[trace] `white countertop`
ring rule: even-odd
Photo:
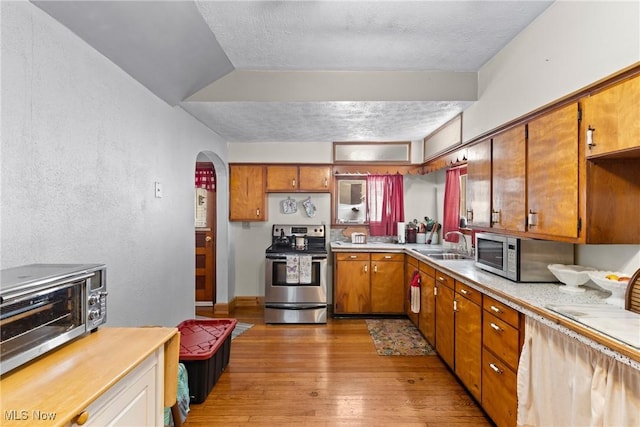
[[[611,294],[598,288],[585,287],[585,292],[576,294],[564,293],[559,290],[563,285],[559,283],[516,283],[475,267],[473,260],[437,260],[421,254],[413,249],[442,248],[438,245],[412,244],[401,244],[374,242],[363,244],[353,244],[349,242],[331,242],[330,248],[334,252],[356,251],[373,252],[403,252],[442,270],[457,280],[477,289],[525,314],[539,319],[544,317],[548,325],[558,327],[556,318],[561,317],[567,320],[565,324],[571,326],[574,322],[578,327],[573,331],[579,331],[586,328],[597,335],[603,335],[616,341],[624,349],[630,349],[624,353],[633,355],[633,360],[623,360],[640,370],[640,328],[634,325],[640,325],[640,315],[609,304],[603,304],[605,299]],[[574,316],[568,306],[583,308],[592,307],[588,315]],[[603,346],[602,351],[612,351]]]

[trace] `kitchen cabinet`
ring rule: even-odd
[[[369,270],[370,258],[369,253],[361,252],[346,253],[335,253],[334,282],[334,312],[337,314],[358,314],[369,313],[371,309],[370,292],[370,275]]]
[[[527,231],[541,238],[557,237],[578,238],[579,228],[579,171],[580,163],[578,153],[578,103],[572,103],[559,109],[552,111],[530,121],[527,126],[527,173],[526,177],[527,189],[527,209],[523,214],[528,215]]]
[[[482,366],[482,407],[497,425],[499,427],[516,425],[517,401],[517,372],[520,350],[522,346],[524,330],[520,313],[496,300],[485,295],[483,301],[482,343],[483,347]]]
[[[419,261],[415,258],[407,255],[405,262],[405,281],[404,289],[405,309],[405,313],[415,326],[419,328],[419,313],[415,313],[411,310],[410,291],[410,286],[413,275],[415,271],[419,271]]]
[[[400,253],[371,253],[371,312],[377,314],[402,314],[404,311],[404,294],[403,289],[404,267],[404,254]]]
[[[433,346],[435,346],[436,340],[436,308],[435,285],[435,268],[425,263],[419,262],[419,269],[421,276],[421,300],[418,326],[420,331],[427,341]]]
[[[330,192],[332,183],[332,170],[331,166],[325,165],[311,166],[283,165],[266,165],[266,192]]]
[[[454,318],[454,372],[478,402],[481,402],[482,342],[482,293],[456,280],[455,285]]]
[[[335,302],[334,312],[340,314],[404,314],[404,253],[385,253],[347,252],[335,254],[334,298]]]
[[[617,153],[624,155],[625,150],[640,149],[640,76],[636,75],[581,99],[584,127],[581,133],[583,143],[586,145],[586,154],[587,158],[595,157]]]
[[[491,138],[480,142],[468,148],[466,196],[467,216],[468,223],[470,227],[484,227],[489,228],[491,224],[491,196],[492,174],[492,143]]]
[[[525,197],[526,193],[525,180],[526,143],[525,138],[525,125],[514,127],[494,136],[492,148],[492,183],[493,187],[492,196],[491,227],[498,230],[525,232]]]
[[[453,370],[454,370],[454,293],[454,279],[438,270],[435,270],[435,278],[436,300],[435,306],[436,316],[435,346],[437,352],[444,362]]]
[[[146,359],[137,367],[125,377],[113,386],[77,416],[71,426],[130,426],[161,425],[164,419],[162,401],[162,390],[157,387],[159,376],[161,384],[163,372],[161,365],[162,357],[159,353],[154,353]]]
[[[233,164],[229,166],[229,217],[230,221],[267,221],[267,216],[265,190],[265,168],[261,165],[251,165]]]

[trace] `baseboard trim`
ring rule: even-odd
[[[240,296],[235,298],[235,307],[259,307],[264,305],[264,297],[260,296]]]

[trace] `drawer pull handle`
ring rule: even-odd
[[[440,276],[438,276],[438,280],[443,282],[445,281],[444,277]]]
[[[385,255],[384,258],[386,259],[390,259],[393,257],[389,255]]]
[[[493,305],[492,306],[491,304],[490,309],[493,311],[497,313],[503,313],[502,310],[499,310],[501,309]]]
[[[503,329],[499,327],[499,326],[492,322],[491,321],[490,326],[491,328],[499,332],[502,332],[503,330]]]
[[[348,257],[351,259],[357,259],[358,256],[356,255],[352,255]]]
[[[364,265],[364,272],[367,273],[368,271],[368,266],[366,265]]]
[[[460,292],[464,295],[470,294],[468,293],[470,292],[465,289],[461,289]]]
[[[377,273],[378,272],[378,268],[377,265],[374,265],[374,272]]]
[[[495,364],[491,363],[489,363],[489,365],[494,372],[498,374],[502,374],[503,372],[502,370],[498,368]]]

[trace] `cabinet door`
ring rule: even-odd
[[[264,189],[265,177],[264,166],[246,165],[230,165],[229,169],[230,173],[229,192],[230,203],[229,210],[229,217],[230,221],[265,221],[267,217]]]
[[[481,363],[482,351],[482,310],[480,305],[457,292],[455,296],[456,301],[455,322],[455,373],[475,398],[479,401],[481,400],[481,377],[482,367]]]
[[[315,191],[330,192],[332,184],[332,170],[331,166],[299,166],[299,178],[300,182],[299,187],[301,191]]]
[[[525,231],[525,213],[524,209],[526,192],[525,185],[525,126],[517,126],[498,135],[493,138],[493,162],[492,179],[493,185],[491,221],[493,228],[502,230]]]
[[[421,291],[421,304],[419,318],[419,329],[428,342],[435,347],[436,339],[436,299],[434,290],[435,286],[435,279],[432,267],[427,266],[426,264],[420,263],[420,269],[422,278]]]
[[[299,187],[298,170],[298,166],[286,166],[274,165],[266,167],[267,173],[267,181],[266,190],[269,192],[284,192],[297,191]]]
[[[527,157],[527,166],[528,228],[529,232],[543,235],[574,238],[578,238],[578,181],[579,167],[578,144],[578,104],[571,104],[537,118],[528,124]]]
[[[405,262],[405,269],[404,292],[404,299],[405,313],[416,327],[419,327],[419,314],[411,312],[410,295],[410,285],[413,275],[413,273],[419,269],[418,264],[418,260],[408,255]]]
[[[404,275],[403,254],[371,254],[371,313],[403,314],[404,310],[404,290],[403,283]]]
[[[587,144],[587,133],[589,129],[593,129],[593,145],[586,152],[587,157],[593,157],[618,151],[640,147],[640,76],[636,76],[613,86],[582,100],[584,128],[582,142]]]
[[[435,286],[436,288],[436,339],[435,337],[436,350],[440,356],[450,368],[454,369],[454,314],[453,310],[454,298],[454,291],[450,288],[446,286],[440,281],[436,280]]]
[[[497,427],[511,427],[516,425],[517,405],[517,378],[516,373],[509,368],[498,358],[486,349],[483,349],[482,364],[482,407],[490,417]]]
[[[336,262],[335,295],[334,294],[335,305],[334,312],[344,314],[363,314],[370,313],[371,309],[370,294],[370,265],[368,254],[340,254],[353,257],[353,260],[339,260]]]
[[[466,203],[467,207],[467,218],[469,225],[477,227],[490,227],[491,215],[491,181],[492,165],[491,140],[485,140],[475,145],[468,148],[467,173]]]

